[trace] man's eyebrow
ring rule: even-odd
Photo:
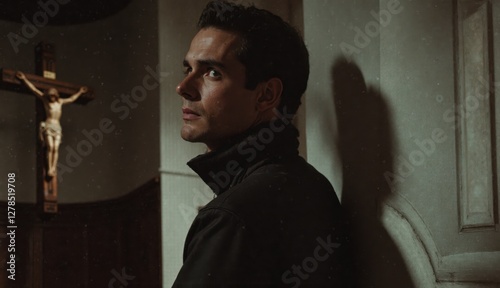
[[[197,64],[201,66],[213,66],[221,68],[226,68],[226,65],[223,63],[219,61],[211,59],[203,59],[201,60],[196,60]],[[184,59],[183,62],[183,66],[185,67],[189,67],[191,66],[188,61]]]

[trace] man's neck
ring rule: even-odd
[[[233,143],[239,140],[242,136],[247,134],[251,130],[255,127],[261,125],[261,124],[270,122],[270,119],[266,119],[269,117],[264,118],[262,117],[258,117],[250,126],[241,132],[228,137],[227,137],[225,141],[220,141],[216,143],[205,143],[206,145],[206,153],[212,152],[217,150],[227,145],[228,144]]]

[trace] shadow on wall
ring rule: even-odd
[[[393,139],[390,113],[381,93],[366,84],[362,72],[356,64],[339,58],[333,65],[332,70],[333,101],[337,117],[338,133],[338,148],[342,163],[343,179],[342,202],[350,223],[351,251],[353,275],[351,283],[353,287],[415,288],[398,248],[382,225],[378,215],[378,208],[383,201],[390,196],[391,189],[384,179],[384,171],[393,171],[392,147]]]

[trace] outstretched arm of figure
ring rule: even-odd
[[[67,98],[61,99],[62,104],[68,104],[73,102],[77,100],[80,96],[88,91],[88,88],[86,87],[81,87],[78,92],[71,96]]]
[[[35,95],[41,99],[43,99],[43,92],[42,92],[38,89],[28,80],[23,72],[18,71],[17,73],[16,71],[16,77],[22,81]]]

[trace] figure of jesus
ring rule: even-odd
[[[56,176],[56,170],[58,158],[58,152],[62,136],[62,129],[60,124],[60,120],[62,112],[62,105],[71,103],[78,99],[80,96],[88,91],[87,87],[81,87],[77,93],[67,98],[60,98],[57,89],[53,88],[49,88],[43,92],[36,88],[34,84],[30,82],[22,72],[17,72],[16,77],[22,81],[43,103],[46,114],[46,120],[40,123],[40,138],[43,144],[46,148],[47,166],[47,176],[50,178]]]

